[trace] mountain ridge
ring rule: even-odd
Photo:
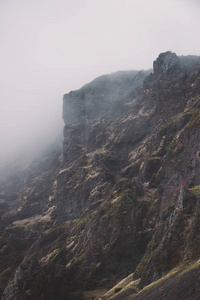
[[[200,215],[199,205],[200,185],[199,179],[200,171],[199,147],[200,139],[199,131],[200,121],[200,57],[179,57],[174,53],[168,51],[160,54],[154,64],[154,70],[144,71],[120,72],[99,77],[79,90],[71,92],[63,97],[63,117],[65,124],[62,150],[55,150],[41,161],[35,162],[21,173],[15,174],[5,183],[1,183],[1,229],[0,250],[2,254],[0,276],[3,300],[20,299],[156,299],[166,299],[168,292],[172,300],[179,296],[169,289],[169,283],[177,267],[181,276],[173,282],[178,294],[182,295],[181,286],[185,279],[190,292],[182,299],[198,299],[199,267],[198,263],[200,239],[199,225]],[[147,287],[153,282],[162,285],[163,294]],[[190,282],[186,267],[191,274],[198,270],[195,282]],[[115,286],[123,278],[123,284]],[[169,275],[169,280],[164,278]]]

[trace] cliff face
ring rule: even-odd
[[[2,260],[1,276],[3,299],[133,299],[169,299],[167,295],[174,300],[181,295],[181,299],[198,299],[199,291],[198,283],[200,234],[199,230],[200,198],[200,130],[200,58],[195,56],[179,57],[173,52],[161,53],[154,63],[153,73],[141,71],[120,72],[100,77],[78,90],[65,95],[63,99],[63,117],[65,122],[62,161],[59,151],[54,151],[41,162],[33,164],[2,184],[2,202],[1,251],[4,256]],[[160,289],[144,288],[150,283],[159,279]],[[180,293],[183,280],[187,281],[188,293]],[[193,274],[197,270],[196,281],[192,285],[189,274]],[[11,202],[6,199],[12,186],[13,194]],[[176,293],[170,290],[168,285],[173,283]],[[108,290],[124,277],[122,282],[109,291]],[[17,259],[9,260],[17,254]]]
[[[108,75],[104,75],[95,79],[95,80],[90,83],[85,85],[79,90],[70,92],[69,94],[65,94],[63,98],[63,118],[66,125],[72,123],[83,121],[86,119],[95,119],[101,116],[110,115],[114,113],[120,112],[121,113],[120,109],[122,108],[124,103],[136,97],[142,87],[145,77],[150,74],[151,70],[146,71],[121,71]]]

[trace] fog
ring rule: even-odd
[[[143,0],[137,1],[131,0],[0,0],[0,35],[1,39],[0,56],[0,138],[1,142],[0,153],[0,165],[20,155],[27,156],[37,153],[61,137],[64,124],[62,120],[62,98],[63,94],[76,89],[98,76],[120,70],[149,69],[160,52],[171,50],[179,55],[200,54],[200,41],[199,37],[200,25],[200,5],[199,0]]]

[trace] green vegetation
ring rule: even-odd
[[[69,221],[61,224],[59,224],[57,225],[52,227],[49,229],[43,232],[43,237],[47,237],[49,239],[53,239],[60,236],[60,235],[65,233],[70,225],[70,222]]]
[[[84,259],[85,255],[86,254],[83,254],[79,256],[72,261],[72,264],[78,264],[79,263]]]
[[[90,164],[81,168],[85,170],[88,172],[90,172],[92,170],[93,166],[94,165]]]
[[[119,192],[120,190],[122,195],[123,194],[126,193],[128,189],[131,190],[132,188],[132,182],[127,178],[121,178],[117,183],[116,188]]]
[[[181,113],[175,116],[170,119],[169,120],[169,121],[163,124],[159,129],[155,135],[157,135],[161,133],[164,133],[167,129],[167,131],[171,131],[171,130],[180,120],[186,116],[192,116],[192,111],[186,111],[188,112]]]
[[[197,261],[190,264],[184,267],[177,275],[177,277],[180,277],[189,271],[199,266],[200,266],[200,259],[198,260]]]
[[[180,277],[186,273],[187,272],[199,266],[200,266],[200,260],[197,261],[191,264],[183,266],[183,264],[182,264],[177,267],[173,269],[168,273],[164,276],[158,280],[153,282],[147,286],[145,287],[135,295],[131,296],[134,297],[131,299],[133,299],[139,295],[140,295],[151,289],[160,283],[171,277],[175,276],[176,277]]]
[[[137,286],[139,285],[140,279],[136,280],[133,280],[133,274],[128,275],[126,278],[121,281],[105,294],[103,297],[105,297],[105,299],[110,300],[116,297],[121,295],[124,299],[123,295],[126,291],[131,290],[131,291],[136,290]]]
[[[137,278],[141,276],[142,272],[149,261],[151,257],[151,255],[147,252],[146,252],[143,257],[142,260],[137,266],[134,272],[134,277]]]
[[[155,200],[151,205],[148,210],[147,214],[147,218],[151,217],[149,216],[151,215],[155,213],[156,213],[157,204],[158,206],[160,202],[160,201],[161,200],[156,198]]]
[[[176,270],[178,269],[174,269],[165,276],[156,281],[152,282],[152,283],[145,287],[134,296],[133,295],[133,299],[139,295],[140,295],[149,290],[155,286],[162,282],[171,276],[178,271]]]
[[[191,119],[189,123],[188,121],[187,127],[192,127],[197,125],[200,124],[200,110],[196,110],[193,114]]]
[[[8,268],[1,272],[0,275],[0,279],[3,284],[5,284],[9,279],[13,271],[13,267],[8,267]]]
[[[168,147],[172,150],[174,150],[176,147],[177,142],[175,136],[170,143]]]
[[[186,111],[188,112],[184,112],[179,114],[171,119],[170,124],[174,125],[178,123],[183,117],[187,116],[191,116],[192,115],[192,111]]]
[[[196,261],[188,265],[189,264],[182,264],[177,267],[174,268],[170,271],[164,276],[156,281],[153,282],[146,286],[141,290],[137,292],[140,281],[140,279],[138,279],[134,281],[133,278],[133,274],[130,275],[121,281],[110,290],[103,296],[106,300],[110,300],[115,298],[116,297],[121,295],[123,300],[124,299],[123,294],[125,291],[130,291],[131,295],[126,297],[126,299],[133,299],[142,294],[148,291],[162,282],[163,282],[169,278],[174,276],[177,277],[175,278],[180,277],[189,271],[199,266],[200,266],[200,259]]]
[[[187,189],[187,190],[191,195],[196,196],[198,192],[200,189],[200,185],[196,186],[192,188]]]
[[[125,178],[121,178],[118,182],[118,185],[122,187],[127,187],[125,186],[130,185],[130,183],[129,179]]]
[[[115,221],[120,220],[123,214],[133,207],[132,194],[132,190],[128,188],[121,192],[113,199],[109,202],[109,208],[108,206],[106,213],[104,214],[104,218],[105,217],[111,218],[110,217],[114,218]]]
[[[176,148],[177,144],[177,140],[175,136],[177,132],[177,124],[183,120],[183,125],[181,126],[190,126],[187,124],[191,124],[192,121],[190,121],[193,116],[194,112],[194,108],[189,111],[181,113],[176,116],[172,117],[169,121],[162,125],[154,135],[152,136],[151,140],[153,143],[158,139],[161,143],[162,141],[162,146],[160,143],[160,147],[152,152],[153,157],[154,156],[161,156],[166,152],[164,148],[168,146],[168,149],[173,150]],[[161,139],[166,136],[167,136],[167,140],[166,140],[163,145],[163,142]]]
[[[162,216],[163,214],[164,219],[169,217],[171,213],[175,210],[176,204],[177,203],[174,203],[170,204],[167,208],[162,211]]]
[[[59,256],[59,255],[61,251],[61,249],[57,248],[59,249],[56,249],[49,253],[45,258],[43,262],[43,265],[47,265],[48,263],[52,261],[58,256]]]

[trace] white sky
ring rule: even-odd
[[[173,51],[180,55],[195,54],[200,56],[200,0],[73,0],[0,0],[0,138],[0,154],[3,160],[11,154],[15,154],[23,148],[28,152],[32,149],[54,140],[55,136],[61,132],[63,127],[62,116],[62,98],[63,94],[78,88],[100,75],[120,70],[149,69],[159,53],[169,50]]]

